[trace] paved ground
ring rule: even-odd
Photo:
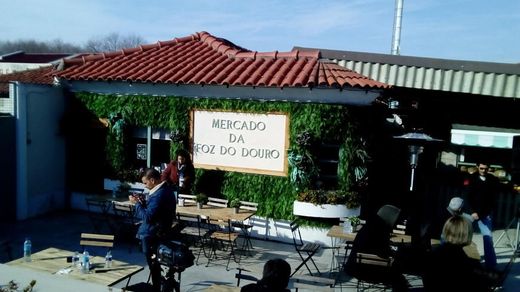
[[[79,250],[79,237],[81,232],[93,232],[92,222],[84,211],[76,212],[60,212],[12,224],[0,223],[0,241],[9,240],[13,258],[22,257],[22,247],[25,236],[31,236],[34,252],[50,247],[54,247],[71,250]],[[205,267],[207,260],[202,255],[199,265],[190,267],[182,274],[181,291],[199,291],[204,290],[214,284],[221,284],[235,286],[237,281],[234,276],[238,267],[249,270],[251,275],[260,276],[263,265],[269,258],[282,258],[288,261],[294,269],[297,265],[299,259],[292,246],[284,243],[260,240],[253,240],[254,249],[252,255],[241,257],[240,265],[231,261],[230,271],[226,271],[224,260],[211,261],[209,267]],[[117,241],[113,252],[114,258],[135,264],[146,266],[143,256],[137,249],[137,245],[128,239]],[[517,262],[513,267],[505,284],[504,291],[517,291],[520,286],[520,266]],[[496,249],[499,260],[499,268],[503,267],[512,253],[512,249],[507,246],[510,241],[505,236],[499,243]],[[324,249],[316,257],[318,268],[328,276],[332,256],[330,249]],[[355,281],[344,275],[340,275],[339,280],[340,284],[336,286],[336,291],[355,291]],[[131,279],[130,285],[138,286],[147,281],[149,270],[145,269]],[[9,261],[7,252],[0,249],[0,264]],[[481,237],[477,234],[474,239],[482,255]],[[495,238],[498,238],[503,231],[495,231]],[[510,230],[511,238],[513,241],[515,230]],[[308,273],[304,267],[299,273],[304,274]],[[123,282],[115,287],[124,287]]]

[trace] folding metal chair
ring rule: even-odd
[[[114,235],[104,234],[84,233],[81,233],[80,244],[80,245],[83,249],[87,246],[105,247],[109,250],[113,249],[114,239]]]
[[[217,198],[213,197],[208,197],[208,200],[207,205],[219,207],[226,208],[228,207],[228,200],[226,199]]]
[[[236,246],[236,241],[239,235],[239,232],[234,232],[231,224],[231,220],[220,220],[208,218],[208,223],[213,229],[209,235],[210,243],[210,249],[206,266],[207,267],[212,259],[217,259],[217,250],[229,251],[227,257],[227,261],[226,270],[229,270],[229,264],[232,256],[236,263],[239,263],[240,257],[237,261],[237,255],[235,250]]]
[[[183,203],[184,204],[196,204],[196,197],[195,195],[183,194],[178,194],[178,197],[179,203],[182,199]]]
[[[235,274],[235,278],[237,279],[237,287],[241,286],[240,285],[240,281],[243,280],[245,280],[255,282],[259,281],[257,280],[259,279],[251,275],[241,273],[244,271],[249,272],[251,271],[241,268],[237,268],[238,272],[238,273]]]
[[[209,232],[209,229],[203,228],[201,220],[200,215],[178,213],[177,216],[178,222],[183,226],[179,233],[181,241],[189,245],[189,246],[198,247],[199,249],[195,263],[198,265],[198,262],[201,252],[204,252],[204,246],[206,238]]]
[[[301,267],[305,266],[311,275],[313,275],[307,263],[309,260],[313,264],[319,274],[321,274],[317,266],[312,258],[320,249],[322,245],[315,243],[306,243],[303,241],[297,220],[295,220],[290,223],[290,227],[292,234],[293,242],[295,249],[302,261],[299,266],[295,269],[291,275],[292,277]]]
[[[374,254],[364,253],[357,253],[356,258],[356,262],[360,271],[360,273],[356,275],[357,283],[357,291],[362,291],[368,289],[380,289],[384,290],[388,289],[392,289],[392,285],[391,280],[389,276],[385,277],[384,273],[386,269],[389,275],[393,264],[393,257],[384,258]],[[378,269],[378,272],[373,271],[371,267],[374,267]],[[362,272],[363,269],[370,272]]]
[[[85,201],[87,208],[89,218],[94,228],[95,232],[102,232],[104,226],[108,226],[109,230],[114,233],[114,229],[110,223],[109,213],[111,205],[111,203],[109,200],[98,198],[92,198],[86,197]]]
[[[232,224],[233,227],[240,228],[244,237],[244,241],[241,248],[247,251],[249,251],[254,248],[253,247],[251,240],[251,236],[250,236],[253,226],[250,221],[250,219],[245,220],[247,221],[233,221]],[[241,210],[252,211],[256,212],[258,207],[258,203],[250,202],[246,201],[242,201],[241,200],[239,209]]]
[[[135,218],[134,206],[130,204],[121,202],[114,201],[112,206],[115,216],[114,220],[117,224],[117,233],[118,237],[125,238],[135,242],[136,240],[135,236],[139,226],[142,223]],[[131,251],[131,247],[130,245],[129,251]]]
[[[299,291],[299,289],[314,291],[334,291],[335,279],[320,277],[311,276],[305,275],[297,275],[291,278],[293,281],[293,286],[297,292]]]

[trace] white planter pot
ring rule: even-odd
[[[332,204],[315,205],[311,203],[298,201],[294,201],[293,208],[293,214],[295,215],[308,217],[329,218],[336,218],[356,216],[360,216],[360,207],[354,209],[350,209],[343,205],[330,205]]]
[[[104,189],[107,190],[111,191],[117,189],[121,183],[121,181],[108,179],[105,178],[104,181]],[[132,189],[141,189],[145,190],[145,186],[143,183],[139,182],[130,182],[129,184]]]

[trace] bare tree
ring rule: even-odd
[[[118,33],[111,33],[103,37],[96,37],[89,39],[85,45],[86,51],[91,52],[116,51],[124,48],[130,48],[135,47],[146,42],[143,37],[133,34],[122,36]]]
[[[66,43],[59,39],[56,39],[52,41],[43,42],[32,39],[25,39],[27,40],[5,41],[0,41],[0,54],[4,54],[13,52],[18,51],[23,51],[27,53],[77,53],[85,50],[79,46],[68,43]]]
[[[111,33],[102,37],[95,37],[88,40],[83,46],[79,46],[57,39],[50,41],[38,41],[33,39],[10,41],[0,41],[0,55],[17,51],[23,51],[27,53],[69,53],[92,52],[115,51],[124,48],[131,48],[146,43],[143,37],[133,34],[123,36],[118,33]]]

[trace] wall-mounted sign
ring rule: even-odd
[[[193,162],[196,168],[215,169],[283,176],[287,176],[287,151],[289,144],[288,136],[289,120],[286,114],[270,113],[265,114],[232,112],[193,110],[191,114],[191,136],[193,144]]]
[[[136,158],[139,160],[147,160],[147,144],[137,144],[136,147]]]

